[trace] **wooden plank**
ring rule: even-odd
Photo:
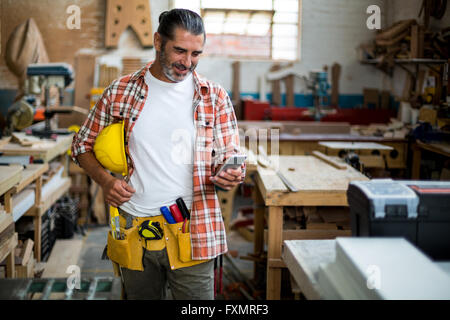
[[[0,261],[3,261],[11,252],[14,257],[14,250],[18,243],[18,234],[16,233],[14,233],[8,240],[3,243],[3,244],[0,248]]]
[[[25,169],[22,172],[22,177],[18,184],[14,186],[14,190],[13,188],[14,193],[17,193],[21,191],[40,176],[44,174],[48,169],[48,163],[44,163],[46,164],[31,164],[27,165]]]
[[[331,230],[311,229],[303,229],[299,230],[283,230],[282,237],[282,241],[295,240],[323,240],[334,239],[338,237],[351,237],[351,230],[339,230],[335,229]],[[264,230],[264,240],[266,244],[268,240],[267,237],[267,230]]]
[[[269,207],[269,219],[268,224],[269,228],[268,233],[268,259],[280,259],[282,251],[282,237],[283,215],[283,207]],[[268,300],[276,300],[280,299],[281,285],[281,269],[268,266],[267,271],[267,285],[266,296]]]
[[[236,118],[238,119],[242,119],[243,115],[242,114],[242,110],[240,98],[240,62],[235,60],[232,64],[232,99],[235,110]]]
[[[34,244],[35,242],[34,248],[34,252],[37,262],[41,262],[41,244],[42,224],[42,219],[40,215],[35,215],[33,219],[34,225]]]
[[[58,185],[53,187],[52,190],[48,191],[46,196],[43,198],[41,203],[37,206],[35,210],[26,213],[25,215],[30,216],[34,216],[37,211],[37,215],[41,216],[60,198],[69,190],[72,183],[72,180],[69,178],[62,178]]]
[[[286,268],[286,266],[282,259],[268,259],[268,263],[267,261],[268,267],[273,268]]]
[[[289,107],[293,107],[295,106],[294,95],[294,75],[290,74],[292,75],[288,75],[285,79],[285,83],[286,93],[285,92],[286,98],[286,106]]]
[[[106,8],[105,42],[105,47],[117,47],[121,34],[129,27],[134,30],[142,46],[148,47],[153,45],[153,36],[150,9],[150,5],[148,1],[132,0],[108,0]]]
[[[3,211],[1,212],[0,213],[0,233],[3,231],[12,224],[14,223],[12,215]]]
[[[71,183],[71,179],[69,178],[61,178],[61,181],[59,185],[52,188],[52,192],[48,192],[51,193],[45,197],[37,209],[40,216],[42,216],[54,203],[70,189]]]
[[[65,272],[70,265],[77,265],[81,251],[83,243],[82,239],[71,239],[69,240],[58,240],[56,241],[49,258],[46,264],[45,269],[42,275],[42,278],[65,278],[69,275]]]
[[[20,255],[20,261],[22,266],[26,266],[31,258],[32,258],[32,254],[34,243],[31,239],[28,239],[24,242],[23,247],[23,248]]]
[[[334,106],[339,106],[339,81],[341,70],[341,65],[338,63],[334,63],[332,66],[331,71],[332,77],[331,90],[331,105]]]
[[[22,266],[23,265],[16,265],[15,268],[16,274],[16,278],[34,278],[34,272],[35,260],[30,258],[26,265]]]
[[[2,195],[12,188],[21,180],[23,168],[21,165],[11,165],[7,166],[0,166],[0,195]]]
[[[254,235],[253,239],[254,245],[254,252],[253,250],[255,256],[259,257],[263,254],[264,250],[264,236],[265,214],[266,208],[264,205],[264,201],[258,188],[254,187],[252,191],[252,198],[254,202]],[[257,261],[254,264],[254,279],[256,282],[259,278],[260,274]]]
[[[346,164],[347,170],[339,170],[312,156],[280,156],[278,159],[278,165],[281,171],[294,185],[300,191],[296,192],[289,192],[285,185],[273,171],[258,166],[256,178],[256,182],[267,205],[280,206],[347,206],[346,192],[350,181],[357,180],[368,180],[368,178]]]
[[[393,150],[393,147],[373,142],[346,142],[326,141],[322,141],[318,144],[324,146],[331,149],[346,150]]]
[[[12,195],[12,189],[9,189],[4,195],[4,207],[5,211],[9,213],[13,213]]]
[[[344,170],[348,168],[347,167],[345,164],[337,162],[328,156],[318,151],[313,151],[312,154],[317,158],[327,163],[335,168],[340,170]]]
[[[7,156],[21,155],[32,156],[36,159],[40,159],[45,162],[49,162],[59,155],[64,153],[70,148],[73,138],[74,133],[67,135],[59,135],[55,141],[51,140],[45,140],[41,143],[35,146],[31,146],[25,147],[15,143],[9,143],[5,145],[0,147],[0,152]]]
[[[282,105],[280,80],[273,80],[272,83],[272,105],[278,106]],[[278,65],[276,62],[270,69],[271,72],[280,70],[282,68],[279,63]]]
[[[1,232],[0,233],[0,246],[2,246],[12,235],[13,237],[13,235],[15,231],[15,225],[16,224],[12,223]]]

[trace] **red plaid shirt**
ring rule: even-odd
[[[193,200],[190,225],[192,252],[192,258],[196,260],[211,259],[227,251],[226,235],[220,207],[214,185],[209,179],[216,171],[219,165],[230,156],[239,152],[239,136],[236,118],[230,98],[224,89],[219,85],[202,78],[195,71],[193,74],[195,91],[193,101],[193,105],[196,133],[193,170]],[[132,160],[129,155],[128,141],[132,130],[137,119],[144,106],[148,93],[147,86],[144,80],[144,75],[151,65],[151,62],[143,68],[136,72],[113,81],[96,104],[90,111],[88,117],[78,132],[74,137],[71,150],[73,160],[78,164],[76,157],[82,153],[92,151],[96,137],[103,128],[115,122],[124,121],[126,132],[126,150],[129,176],[133,175],[134,168]],[[242,169],[242,180],[245,176],[245,164]]]

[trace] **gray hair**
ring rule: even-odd
[[[174,39],[174,34],[176,26],[177,27],[181,28],[195,35],[203,34],[206,41],[206,35],[202,18],[196,13],[190,10],[184,9],[173,9],[171,10],[162,12],[159,17],[159,26],[157,32],[162,35],[163,38],[172,40]]]

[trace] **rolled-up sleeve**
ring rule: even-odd
[[[87,118],[73,139],[71,147],[71,159],[78,165],[77,157],[81,154],[87,152],[92,151],[98,133],[105,127],[111,124],[113,119],[110,113],[110,101],[111,85],[103,92],[102,96],[90,111]]]
[[[237,154],[242,154],[240,148],[240,139],[238,127],[233,105],[229,96],[224,89],[220,89],[218,96],[216,113],[215,117],[214,140],[214,146],[215,154],[213,158],[213,173],[215,173],[219,166],[231,156]],[[241,166],[242,170],[242,182],[245,177],[246,167],[245,163]]]

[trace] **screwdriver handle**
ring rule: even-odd
[[[182,214],[184,219],[190,219],[190,214],[188,209],[183,199],[181,197],[177,199],[176,198],[176,203],[178,207],[180,210],[181,214]]]
[[[169,205],[170,212],[171,210],[172,215],[176,222],[182,222],[184,219],[177,205],[178,204],[174,204],[170,206]]]
[[[160,208],[160,211],[166,220],[169,224],[175,224],[176,222],[168,208],[165,206],[164,206]]]

